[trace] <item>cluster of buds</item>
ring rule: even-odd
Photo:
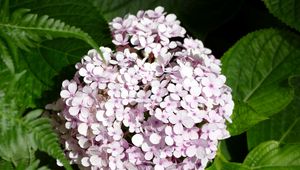
[[[136,15],[128,15],[123,18],[115,18],[110,24],[113,37],[113,42],[116,46],[115,52],[108,48],[100,47],[104,57],[105,63],[95,50],[90,50],[76,66],[77,72],[72,80],[65,80],[62,84],[61,98],[53,105],[48,105],[49,109],[55,110],[58,116],[57,127],[67,156],[72,163],[77,163],[81,169],[133,169],[144,170],[153,169],[157,170],[170,169],[204,169],[209,161],[215,157],[218,145],[218,141],[229,137],[229,133],[226,129],[226,121],[231,122],[230,118],[234,105],[231,94],[231,89],[225,85],[226,78],[221,74],[220,61],[211,54],[211,50],[205,48],[200,40],[196,40],[188,36],[174,14],[166,14],[161,6],[154,10],[140,11]]]

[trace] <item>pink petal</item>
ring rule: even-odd
[[[174,141],[170,136],[166,136],[165,138],[165,142],[168,146],[172,146],[174,143]]]
[[[63,98],[69,98],[70,96],[70,95],[69,91],[65,90],[63,90],[60,92],[60,96]]]
[[[152,144],[156,144],[155,145],[160,143],[161,137],[161,136],[156,133],[153,133],[151,134],[149,139]]]
[[[184,129],[183,128],[182,124],[178,123],[174,125],[173,129],[175,134],[182,134]]]
[[[68,85],[68,90],[72,93],[70,94],[75,94],[75,93],[77,90],[77,84],[76,83],[72,83]]]
[[[81,68],[79,71],[79,75],[84,77],[85,76],[87,75],[87,72],[85,68]]]
[[[80,123],[78,127],[78,130],[79,134],[86,136],[87,136],[88,125],[85,123]]]
[[[182,120],[182,124],[187,128],[192,128],[194,125],[195,124],[192,118],[188,116],[185,116]]]
[[[174,22],[176,19],[177,18],[176,15],[172,14],[168,14],[165,19],[166,19],[167,22]]]
[[[181,98],[177,95],[179,94],[173,93],[171,93],[170,96],[173,100],[179,101],[180,99]]]
[[[147,152],[145,155],[145,159],[147,160],[151,160],[153,157],[153,153],[151,152]]]
[[[131,138],[133,139],[131,139],[133,144],[138,147],[140,147],[143,143],[144,139],[142,135],[140,134],[136,134]]]
[[[99,156],[95,155],[92,155],[89,160],[90,160],[90,163],[95,166],[101,166],[102,164],[102,160]]]
[[[83,157],[81,160],[81,164],[85,167],[89,167],[90,165],[89,158],[87,157]]]
[[[191,87],[190,92],[191,95],[195,96],[199,96],[200,95],[202,91],[200,86],[196,86],[198,87]]]
[[[77,116],[79,112],[80,109],[77,107],[70,107],[68,111],[69,111],[70,115],[75,116]]]
[[[103,68],[101,67],[95,67],[93,70],[93,74],[95,75],[99,75],[99,76],[103,74]]]
[[[186,151],[186,155],[189,157],[192,157],[197,154],[196,153],[197,150],[195,146],[189,146]]]

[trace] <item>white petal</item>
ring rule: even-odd
[[[186,155],[189,157],[194,157],[192,156],[196,155],[197,149],[196,150],[195,146],[189,146],[186,151]]]
[[[113,109],[114,105],[115,104],[111,101],[105,103],[105,108],[108,110]]]
[[[212,90],[210,88],[206,87],[205,88],[204,86],[203,91],[206,97],[211,97],[212,95]]]
[[[177,44],[173,41],[169,43],[169,48],[173,49],[177,47]]]
[[[173,129],[175,134],[182,134],[183,130],[184,130],[182,124],[178,123],[174,125]]]
[[[89,158],[87,157],[83,157],[81,160],[81,164],[85,167],[89,167],[90,165]]]
[[[101,166],[102,165],[101,161],[102,161],[100,157],[96,155],[92,155],[90,158],[90,163],[95,166]]]
[[[199,134],[195,131],[191,131],[193,132],[190,132],[189,136],[191,140],[195,140],[199,138]]]
[[[63,98],[69,98],[70,96],[70,94],[68,90],[63,90],[60,92],[60,96]]]
[[[96,115],[96,119],[99,121],[102,121],[103,119],[104,111],[102,110],[98,110],[100,111],[97,111]]]
[[[170,96],[173,100],[179,101],[180,99],[181,98],[177,95],[179,94],[173,93],[171,93]]]
[[[86,70],[90,72],[92,71],[95,66],[96,65],[90,64],[92,63],[88,63],[86,66]]]
[[[140,134],[136,134],[131,138],[133,139],[131,139],[133,144],[138,147],[140,147],[143,143],[144,139],[142,135]]]
[[[192,77],[193,73],[193,68],[189,66],[184,66],[180,69],[180,73],[182,77]]]
[[[176,124],[178,121],[178,119],[176,115],[172,113],[169,117],[169,119],[168,117],[169,121],[173,124]]]
[[[204,77],[204,79],[203,77],[201,81],[202,85],[207,86],[211,83],[210,82],[208,78]]]
[[[81,68],[79,71],[79,75],[84,77],[85,76],[87,75],[87,72],[85,68]]]
[[[151,160],[153,157],[153,153],[151,152],[147,152],[145,155],[145,159],[147,160]]]
[[[145,47],[146,45],[146,39],[143,37],[139,37],[139,40],[141,47]]]
[[[176,150],[173,152],[174,157],[179,158],[180,158],[182,154],[181,153],[180,151]]]
[[[152,133],[150,136],[150,138],[149,138],[151,143],[154,144],[159,144],[161,139],[161,136],[156,133]]]
[[[103,68],[101,67],[95,67],[93,70],[93,74],[98,75],[102,75],[103,73]]]
[[[68,111],[69,111],[70,115],[75,116],[77,116],[79,112],[79,108],[77,107],[70,107]]]
[[[165,142],[168,146],[172,146],[174,143],[174,139],[173,141],[172,137],[168,136],[165,137]]]
[[[155,12],[158,13],[162,13],[164,10],[164,8],[160,6],[159,6],[155,8]]]
[[[121,93],[121,97],[124,98],[126,98],[128,95],[128,91],[124,89],[122,89]]]
[[[185,116],[182,121],[182,124],[187,128],[192,128],[194,125],[195,124],[192,118],[188,116]]]
[[[196,152],[196,156],[198,159],[202,159],[205,158],[205,151],[202,147],[198,147],[200,148],[197,148]]]
[[[162,33],[166,31],[167,29],[167,27],[163,24],[159,24],[158,27],[158,31]]]
[[[154,170],[165,170],[165,169],[162,165],[156,164],[154,168]]]
[[[78,127],[78,130],[79,134],[86,136],[87,136],[88,125],[85,123],[80,123]]]
[[[122,27],[122,25],[120,23],[114,22],[112,25],[113,28],[116,29],[121,29]]]
[[[113,109],[109,109],[104,113],[107,114],[105,115],[109,117],[113,115],[114,113]]]
[[[168,14],[165,19],[166,19],[167,22],[174,22],[176,19],[177,18],[175,14]]]
[[[73,94],[76,92],[77,88],[77,84],[76,83],[72,83],[68,85],[68,90]]]
[[[195,96],[199,96],[201,93],[202,92],[200,86],[195,86],[197,87],[191,87],[190,92],[191,95]]]
[[[172,135],[173,134],[172,131],[172,127],[170,126],[166,126],[165,131],[166,134],[168,135]]]

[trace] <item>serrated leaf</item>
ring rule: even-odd
[[[5,120],[8,127],[4,129],[0,129],[1,134],[0,135],[1,140],[0,141],[0,157],[5,160],[13,163],[15,166],[22,162],[27,162],[27,164],[29,163],[32,156],[33,149],[30,144],[31,143],[28,143],[29,136],[25,131],[20,124],[20,120],[16,118],[14,123],[9,117],[5,118],[2,116],[0,116],[1,120]],[[1,126],[4,127],[3,123]]]
[[[288,77],[300,73],[300,58],[298,57],[300,54],[300,38],[296,35],[292,33],[284,31],[272,29],[267,29],[251,33],[240,40],[227,52],[223,55],[222,62],[223,66],[221,71],[227,76],[227,84],[233,89],[233,98],[238,103],[235,107],[232,118],[234,123],[228,125],[230,133],[233,135],[239,134],[245,131],[257,123],[279,112],[287,106],[291,101],[293,97],[293,88],[289,86]],[[242,112],[240,106],[242,106]]]
[[[258,124],[249,130],[247,132],[247,141],[249,150],[258,145],[259,143],[270,140],[276,140],[280,141],[284,143],[300,143],[300,134],[299,136],[300,128],[300,109],[299,105],[300,101],[300,76],[291,77],[291,84],[295,89],[295,95],[293,101],[282,111],[269,119]]]
[[[47,15],[53,18],[58,19],[69,24],[77,27],[81,29],[85,32],[89,34],[98,44],[106,46],[112,46],[111,38],[110,33],[107,22],[104,18],[100,11],[94,6],[92,1],[72,0],[65,1],[57,0],[42,0],[44,1],[36,0],[10,0],[10,9],[15,10],[19,8],[29,8],[34,13],[41,15]],[[62,45],[64,42],[61,42]]]
[[[291,27],[296,29],[296,30],[300,31],[300,2],[297,0],[264,0],[265,3],[270,12],[275,16],[285,23]]]
[[[0,26],[1,30],[8,35],[10,40],[6,39],[6,41],[14,41],[16,46],[23,49],[28,50],[28,47],[33,47],[35,41],[39,41],[42,37],[46,37],[47,39],[51,39],[57,37],[76,38],[80,39],[84,41],[93,47],[93,48],[98,49],[98,45],[88,34],[73,26],[68,25],[61,21],[50,18],[46,15],[42,16],[39,16],[36,14],[29,13],[31,9],[16,9],[12,14],[9,20],[4,20],[0,21]]]
[[[34,157],[33,153],[38,149],[61,161],[66,169],[72,169],[69,163],[66,159],[62,150],[59,143],[57,135],[53,130],[52,126],[49,119],[45,118],[37,117],[41,112],[41,110],[34,110],[29,113],[27,117],[18,117],[17,115],[5,114],[0,111],[0,120],[5,120],[5,124],[1,124],[0,129],[1,134],[0,135],[0,157],[5,160],[12,162],[17,169],[23,169],[27,168],[32,167],[31,169],[36,169],[38,162],[34,161]]]
[[[60,149],[59,141],[57,135],[53,130],[52,126],[49,119],[47,118],[40,118],[35,120],[31,120],[28,124],[28,125],[34,136],[36,144],[38,149],[47,153],[55,158],[60,160],[64,166],[68,170],[72,169],[69,163],[66,159],[61,148]]]
[[[67,78],[72,78],[68,76],[74,73],[74,65],[92,47],[83,42],[75,39],[70,39],[55,38],[57,39],[39,42],[32,45],[36,48],[33,48],[28,51],[23,51],[20,53],[15,53],[13,56],[16,73],[25,71],[25,75],[18,81],[13,86],[10,80],[12,80],[13,74],[9,77],[5,75],[5,77],[0,77],[1,82],[7,82],[7,85],[14,89],[18,89],[18,91],[13,90],[11,95],[6,91],[7,87],[3,88],[6,96],[14,97],[12,98],[15,99],[8,102],[15,102],[19,109],[19,113],[22,113],[25,109],[29,107],[33,108],[37,106],[44,107],[45,104],[54,100],[60,94],[56,92],[60,89],[61,81]],[[98,43],[103,45],[107,45],[111,44],[111,39],[107,24],[100,13],[92,4],[78,0],[73,0],[66,2],[62,2],[58,0],[50,0],[46,1],[30,0],[21,1],[15,0],[10,1],[11,11],[21,8],[32,8],[32,12],[39,14],[41,16],[39,20],[38,25],[50,18],[45,16],[46,14],[57,19],[67,22],[78,27],[87,32],[95,38]],[[13,49],[13,44],[9,48],[11,52],[16,52],[17,49]],[[46,100],[40,100],[41,97]],[[48,93],[48,91],[52,91],[52,93]],[[3,71],[6,69],[4,66]],[[7,103],[6,105],[11,105]]]

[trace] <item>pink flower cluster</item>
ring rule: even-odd
[[[136,16],[128,15],[124,18],[116,18],[110,24],[113,36],[113,43],[118,47],[116,52],[104,47],[100,48],[106,61],[102,61],[98,53],[94,50],[90,50],[76,66],[77,71],[73,79],[62,83],[61,99],[50,109],[57,110],[60,121],[65,122],[58,129],[64,145],[67,157],[74,163],[78,164],[82,169],[136,169],[147,170],[153,169],[157,170],[170,169],[204,169],[208,162],[215,157],[219,140],[229,138],[229,133],[226,129],[226,120],[231,122],[230,118],[234,105],[231,94],[231,89],[225,85],[226,78],[221,74],[220,61],[212,56],[210,50],[204,47],[201,41],[187,37],[186,32],[174,14],[166,14],[161,6],[154,10],[139,11]]]

